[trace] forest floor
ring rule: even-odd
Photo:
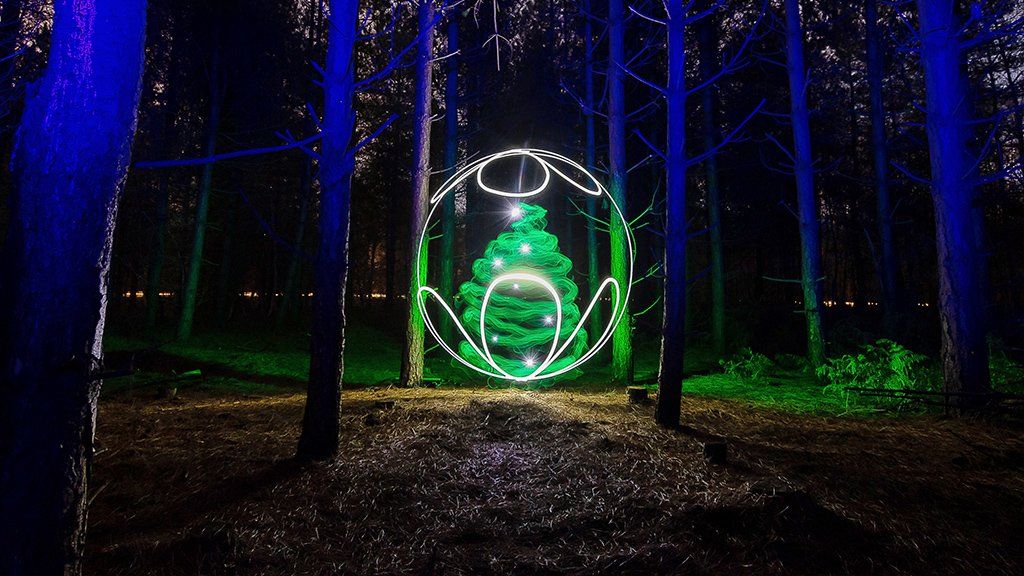
[[[148,380],[202,366],[203,378],[180,386],[175,397],[157,398],[156,386],[111,384],[101,400],[86,567],[90,574],[939,574],[1020,574],[1024,568],[1024,513],[1024,424],[1008,419],[952,419],[929,413],[896,415],[867,407],[807,400],[822,396],[809,381],[775,383],[769,392],[721,375],[689,378],[680,431],[654,425],[651,405],[630,405],[622,388],[574,386],[537,391],[440,386],[437,390],[366,386],[344,392],[341,457],[333,463],[299,463],[293,459],[305,395],[287,357],[260,349],[265,361],[249,363],[248,353],[219,351],[222,363],[173,351],[150,357],[141,368]],[[728,462],[714,463],[703,456],[706,444],[727,443]]]

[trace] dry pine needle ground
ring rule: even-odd
[[[624,392],[582,393],[471,389],[345,391],[341,460],[328,464],[300,464],[292,459],[304,397],[300,394],[247,397],[190,393],[173,401],[115,396],[103,401],[93,477],[87,568],[91,574],[849,574],[1020,574],[1024,561],[1021,551],[1024,447],[1020,431],[1006,423],[958,421],[929,416],[906,418],[846,418],[791,414],[739,402],[686,398],[682,410],[690,432],[667,431],[653,424],[650,406],[628,405]],[[729,464],[715,466],[704,459],[701,444],[709,434],[727,440]]]

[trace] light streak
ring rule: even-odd
[[[613,218],[619,218],[626,232],[628,272],[624,291],[615,278],[609,277],[603,280],[568,337],[562,340],[562,312],[560,295],[547,279],[532,273],[512,272],[496,277],[487,287],[480,309],[480,341],[476,342],[463,325],[454,311],[435,288],[426,285],[421,266],[417,265],[417,303],[428,330],[442,348],[463,365],[483,375],[526,383],[555,377],[573,370],[593,357],[609,341],[614,330],[625,314],[634,275],[634,243],[628,220],[604,186],[580,164],[562,155],[538,149],[519,148],[497,153],[474,161],[453,174],[430,199],[431,208],[420,236],[417,254],[423,254],[430,222],[444,197],[466,180],[475,176],[478,187],[485,193],[512,198],[527,198],[545,192],[552,179],[552,173],[581,192],[594,196],[604,196],[608,201]],[[487,342],[497,343],[498,335],[486,335],[486,309],[492,294],[499,285],[509,282],[519,291],[521,282],[536,283],[551,296],[556,308],[552,321],[554,328],[551,345],[543,361],[538,364],[535,356],[524,357],[524,366],[534,369],[527,375],[517,376],[506,371],[494,361]],[[524,157],[537,161],[544,174],[541,184],[534,189],[518,192],[502,190],[485,184],[484,171],[493,161],[511,157]],[[583,355],[567,366],[548,372],[544,371],[556,361],[584,327],[595,306],[604,299],[610,299],[612,307],[611,314],[600,336]],[[441,335],[426,306],[427,298],[432,298],[450,318],[453,326],[479,357],[484,359],[490,369],[482,368],[466,360]],[[572,170],[582,173],[593,187],[583,186],[565,173]],[[512,217],[522,216],[522,209],[516,205],[511,212]],[[504,263],[498,258],[491,262],[493,268],[500,268]],[[524,254],[531,250],[525,242],[519,249]]]

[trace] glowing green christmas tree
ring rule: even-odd
[[[488,244],[483,257],[473,263],[471,280],[463,283],[458,292],[462,303],[461,322],[476,343],[481,343],[480,318],[484,297],[493,280],[505,274],[525,273],[543,278],[557,293],[561,306],[561,326],[557,348],[561,347],[579,323],[580,311],[575,302],[579,289],[569,276],[572,269],[572,262],[558,251],[558,238],[546,231],[546,210],[539,206],[521,203],[514,207],[510,232],[504,232]],[[484,329],[487,343],[493,362],[514,376],[525,376],[533,373],[549,354],[557,322],[557,309],[551,294],[541,281],[516,279],[496,285],[486,306]],[[587,347],[587,334],[581,329],[563,352],[555,358],[541,374],[555,371],[572,363],[584,353]],[[467,342],[462,342],[458,352],[467,361],[484,369],[493,370],[489,362]]]

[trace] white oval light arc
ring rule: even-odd
[[[481,304],[480,317],[480,336],[485,358],[489,365],[501,372],[507,379],[529,379],[541,372],[555,359],[560,335],[562,319],[562,307],[558,292],[547,280],[537,275],[526,273],[510,273],[495,278],[488,286]],[[486,317],[486,309],[492,294],[499,285],[513,280],[517,280],[536,283],[542,286],[551,296],[556,307],[555,324],[555,330],[552,340],[552,344],[546,359],[530,375],[523,377],[517,377],[507,372],[494,361],[489,349],[485,323]]]
[[[542,193],[552,181],[552,172],[584,194],[607,197],[613,216],[621,221],[626,236],[628,261],[626,286],[624,291],[616,279],[609,277],[603,280],[570,335],[559,345],[563,320],[561,302],[558,292],[548,280],[535,274],[516,272],[501,275],[491,281],[485,292],[480,311],[480,343],[475,342],[462,324],[455,312],[435,289],[424,284],[421,267],[417,265],[417,303],[426,327],[442,348],[463,365],[483,375],[522,382],[528,382],[556,377],[577,368],[596,354],[607,342],[626,311],[633,278],[634,258],[634,244],[628,221],[615,201],[601,183],[580,164],[560,154],[538,149],[518,148],[490,155],[472,162],[451,176],[430,200],[431,207],[420,235],[417,254],[422,255],[430,223],[443,198],[464,181],[476,175],[476,183],[483,192],[499,196],[514,198],[527,198]],[[487,306],[493,292],[499,284],[515,280],[536,283],[551,295],[556,307],[552,345],[546,357],[530,374],[523,376],[512,375],[497,364],[490,353],[485,324]],[[517,156],[530,157],[539,163],[544,173],[543,181],[537,188],[524,192],[508,192],[488,186],[483,181],[483,170],[495,160]],[[601,335],[580,358],[559,370],[544,372],[546,368],[556,361],[575,338],[606,291],[612,299],[612,311]],[[432,297],[450,318],[462,337],[493,371],[482,368],[466,360],[442,337],[426,307],[427,297]],[[578,183],[556,167],[555,162],[574,169],[585,175],[594,186],[593,190]]]

